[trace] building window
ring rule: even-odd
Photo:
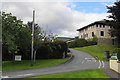
[[[112,26],[109,27],[112,28]]]
[[[98,24],[96,24],[96,27],[98,27]]]
[[[103,25],[103,28],[105,28],[105,25]]]
[[[99,27],[101,28],[102,26],[100,23]]]
[[[88,37],[88,34],[85,34],[85,37]]]
[[[100,31],[100,36],[104,36],[104,31]]]
[[[87,36],[88,38],[88,33]]]
[[[94,32],[92,32],[92,37],[94,37]]]
[[[111,33],[111,37],[114,37],[113,33],[112,35]]]

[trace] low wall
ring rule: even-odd
[[[110,69],[111,69],[119,73],[120,73],[120,63],[117,62],[117,60],[111,60],[109,61],[110,65]]]
[[[110,38],[98,38],[98,45],[104,44],[111,45],[112,45],[112,39]]]

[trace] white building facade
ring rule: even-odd
[[[109,34],[109,30],[114,27],[110,26],[110,24],[104,20],[105,21],[98,21],[90,24],[79,29],[76,30],[80,32],[78,34],[79,38],[82,38],[89,39],[94,37],[95,34],[98,39],[98,44],[107,44],[114,45],[115,44],[114,41],[115,43],[114,39],[115,41],[114,37]]]

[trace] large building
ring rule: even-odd
[[[60,40],[68,42],[74,40],[74,38],[68,37],[57,37],[58,40]]]
[[[79,29],[76,30],[79,31],[79,38],[83,38],[88,39],[95,37],[93,36],[96,35],[98,39],[98,44],[109,44],[114,45],[115,43],[115,38],[109,34],[109,31],[112,27],[109,22],[110,21],[103,20],[101,21],[97,21],[88,25],[83,27]]]

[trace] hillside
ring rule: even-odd
[[[86,52],[92,55],[97,57],[97,58],[101,60],[106,61],[106,59],[104,59],[104,51],[110,51],[111,52],[114,48],[118,47],[114,45],[94,45],[92,46],[87,46],[85,47],[73,48],[80,51]]]

